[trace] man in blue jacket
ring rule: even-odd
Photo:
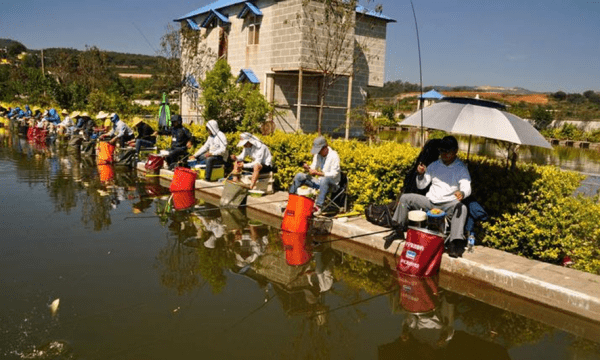
[[[188,149],[192,147],[192,136],[188,129],[183,127],[182,119],[180,115],[173,115],[171,118],[171,128],[163,129],[155,133],[155,135],[172,135],[171,149],[165,159],[170,170],[174,169],[178,161],[186,156]]]

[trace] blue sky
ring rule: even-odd
[[[516,86],[536,91],[553,92],[560,90],[568,92],[600,91],[600,1],[510,0],[497,1],[413,0],[419,27],[424,85],[485,85],[511,87]],[[146,54],[154,54],[167,25],[175,18],[208,4],[213,1],[153,0],[52,1],[32,0],[0,0],[0,38],[11,38],[19,41],[29,48],[64,47],[83,49],[88,45],[111,51]],[[386,81],[399,80],[419,83],[418,53],[414,21],[409,0],[379,0],[369,3],[362,0],[361,4],[372,8],[374,3],[383,5],[384,13],[398,22],[389,24],[386,60]]]

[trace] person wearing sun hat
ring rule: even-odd
[[[57,125],[57,132],[59,135],[63,135],[69,132],[67,130],[74,126],[74,123],[72,117],[66,109],[62,109],[61,113],[64,117],[62,121]]]
[[[122,148],[125,147],[126,143],[131,140],[134,136],[133,130],[123,121],[119,117],[117,113],[113,113],[110,118],[114,125],[113,129],[106,133],[100,136],[100,140],[107,137],[113,137],[109,142],[114,145],[118,142]]]
[[[239,156],[231,155],[231,159],[235,161],[234,166],[234,173],[238,174],[243,170],[252,170],[252,175],[250,188],[253,189],[258,179],[259,173],[267,173],[272,171],[272,156],[270,151],[267,146],[256,137],[249,133],[245,132],[240,135],[240,140],[236,146],[244,148],[242,152]],[[253,161],[249,163],[243,162],[246,157],[250,157]]]
[[[316,210],[315,215],[320,216],[327,193],[334,191],[338,188],[341,178],[340,158],[337,152],[328,146],[327,140],[323,137],[319,135],[313,142],[311,153],[313,157],[312,165],[303,164],[303,168],[307,173],[303,172],[296,174],[289,190],[289,194],[295,194],[299,188],[303,185],[319,190],[315,203]]]
[[[154,135],[155,131],[152,127],[145,122],[141,117],[134,117],[132,125],[132,128],[138,132],[136,138],[128,143],[129,146],[135,146],[136,152],[136,156],[139,155],[140,149],[143,147],[154,147],[156,143],[156,136]]]

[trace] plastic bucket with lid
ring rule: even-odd
[[[427,227],[429,230],[441,233],[445,233],[446,225],[446,219],[445,221],[446,214],[444,211],[437,209],[433,209],[426,212],[427,217]]]

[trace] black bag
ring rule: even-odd
[[[391,202],[391,203],[381,205],[369,204],[365,211],[366,220],[376,225],[388,228],[393,228],[392,217],[394,212],[397,204],[397,202]]]
[[[116,158],[115,165],[122,166],[126,166],[133,167],[135,163],[136,157],[136,151],[134,148],[130,149],[129,148],[125,149],[121,148],[118,153]]]

